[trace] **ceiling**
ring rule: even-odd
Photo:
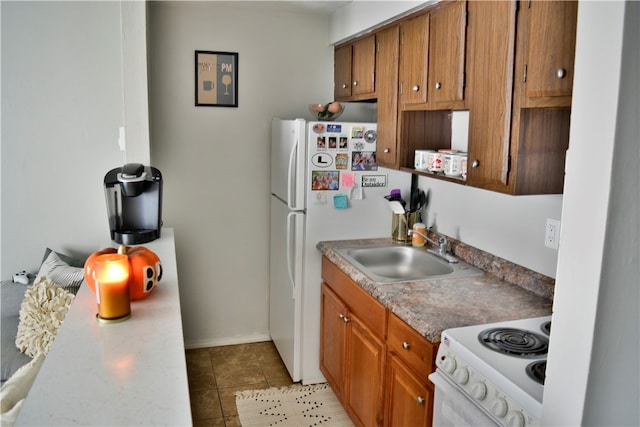
[[[316,0],[301,0],[297,1],[285,1],[284,3],[289,3],[292,7],[307,10],[315,13],[319,13],[329,15],[338,9],[351,2],[352,0],[343,1],[337,0],[318,1]]]

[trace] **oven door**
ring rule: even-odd
[[[450,384],[448,380],[439,373],[439,368],[428,377],[435,386],[433,425],[435,427],[497,426],[498,424],[487,415],[471,400],[454,386]]]

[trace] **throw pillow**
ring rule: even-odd
[[[72,266],[65,262],[57,252],[51,251],[41,265],[36,277],[36,281],[39,277],[44,277],[49,279],[64,289],[74,294],[77,293],[84,279],[84,273],[83,268]]]
[[[14,345],[19,322],[19,310],[28,286],[21,283],[15,283],[9,280],[0,283],[0,297],[1,301],[0,316],[1,342],[0,340],[1,378],[2,383],[8,379],[22,366],[32,360],[30,357],[20,352]]]
[[[82,259],[76,258],[56,251],[56,255],[63,261],[67,264],[73,267],[78,267],[83,268],[86,260],[86,257]],[[41,262],[41,264],[45,262],[51,252],[54,252],[49,248],[47,247]]]
[[[15,343],[22,352],[32,357],[41,354],[47,354],[60,326],[67,314],[71,303],[75,296],[50,280],[43,278],[37,278],[33,286],[27,290],[21,306],[19,315],[20,321]]]

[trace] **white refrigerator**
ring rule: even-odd
[[[410,174],[376,166],[376,123],[309,122],[302,119],[288,120],[272,119],[271,159],[270,278],[270,334],[293,380],[305,384],[325,382],[319,368],[320,326],[321,253],[316,248],[318,241],[382,237],[390,237],[392,214],[384,198],[393,188],[400,188],[404,195],[408,195],[411,178]]]

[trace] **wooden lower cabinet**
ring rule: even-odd
[[[433,386],[427,377],[435,368],[434,358],[438,345],[428,341],[399,318],[392,314],[324,256],[322,262],[323,280],[321,294],[321,343],[320,368],[354,423],[358,426],[430,426],[433,412]]]
[[[431,426],[433,407],[433,387],[426,384],[415,375],[398,356],[391,354],[388,360],[386,392],[387,390],[385,426],[393,427],[398,426]]]
[[[346,307],[338,297],[323,283],[321,295],[321,350],[320,359],[321,369],[328,382],[332,387],[340,401],[344,401],[344,393],[346,348],[347,348],[346,342],[347,330],[344,320],[344,315],[347,311]]]
[[[347,410],[356,424],[362,426],[382,426],[384,410],[383,406],[384,392],[384,378],[385,358],[386,354],[384,341],[378,338],[355,316],[351,314],[349,320],[350,329],[348,333],[347,346],[348,362],[346,370],[346,395],[344,400]]]
[[[320,362],[322,371],[355,424],[359,426],[382,426],[384,409],[383,405],[384,393],[383,385],[384,381],[385,343],[381,338],[375,336],[327,284],[323,282],[322,287],[321,330],[321,353]]]

